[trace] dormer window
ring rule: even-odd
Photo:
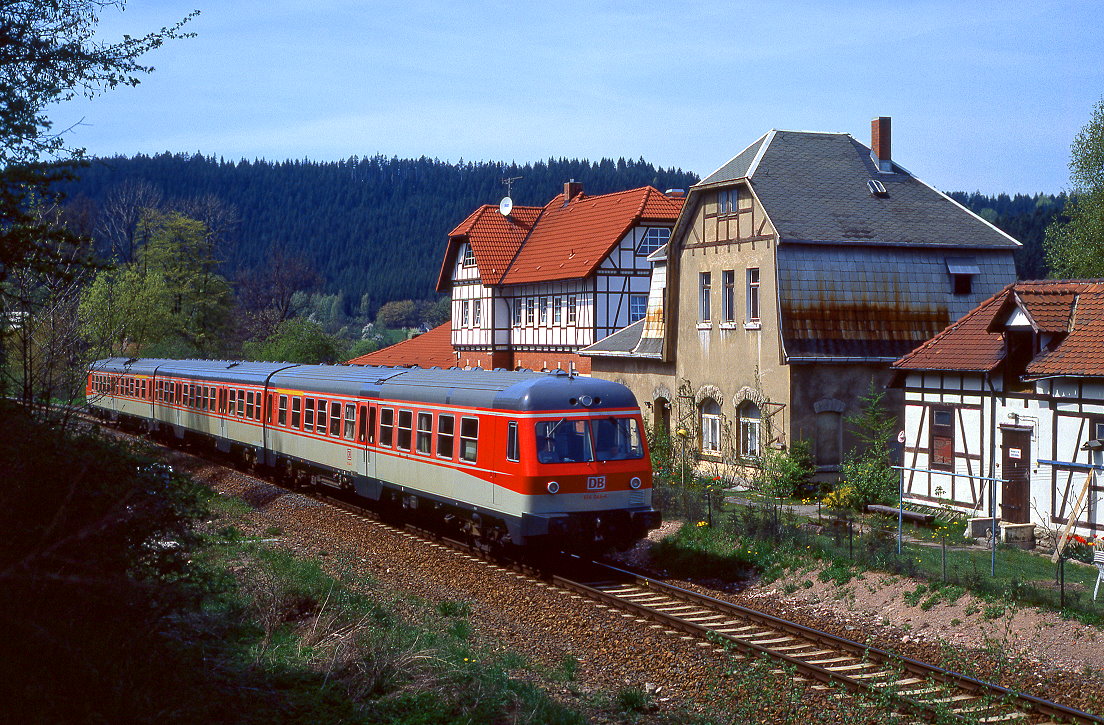
[[[636,250],[636,255],[646,256],[652,254],[669,241],[671,230],[667,228],[648,228],[645,233],[643,238]]]
[[[471,245],[467,244],[464,248],[462,260],[462,267],[472,267],[476,266],[476,262],[473,249]]]
[[[973,278],[981,272],[974,257],[949,257],[946,261],[948,271],[952,279],[952,293],[957,296],[971,295]]]
[[[738,207],[738,193],[737,189],[726,189],[718,192],[718,206],[717,213],[722,215],[734,213]]]

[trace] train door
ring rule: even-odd
[[[375,457],[370,448],[375,442],[376,408],[375,404],[367,404],[362,402],[358,404],[357,425],[357,442],[360,455],[359,466],[361,475],[371,478],[375,478]]]
[[[217,396],[217,409],[216,414],[217,420],[216,435],[224,441],[227,437],[227,422],[226,415],[228,390],[225,388],[219,388]]]

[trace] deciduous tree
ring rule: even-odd
[[[1063,278],[1087,278],[1104,276],[1104,98],[1094,107],[1090,121],[1076,136],[1071,149],[1071,195],[1061,216],[1047,230],[1045,242],[1046,257],[1052,276]]]

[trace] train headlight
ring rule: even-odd
[[[633,489],[639,489],[642,484],[640,477],[633,477],[630,481],[630,487]]]
[[[555,494],[559,492],[560,486],[558,482],[554,481],[549,481],[546,487],[549,494]]]

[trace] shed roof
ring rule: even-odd
[[[437,367],[446,368],[457,365],[457,358],[451,342],[451,322],[446,322],[418,336],[350,360],[347,364],[358,365]]]

